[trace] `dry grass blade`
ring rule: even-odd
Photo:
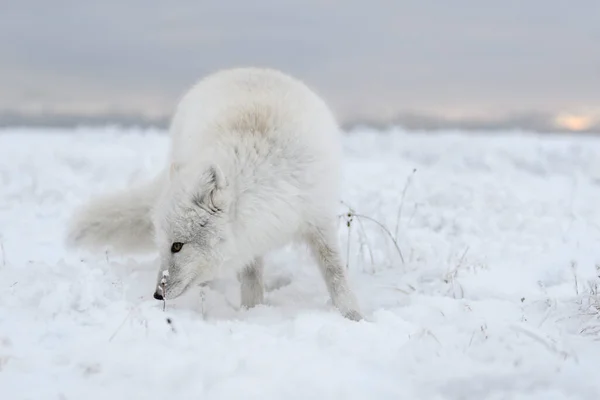
[[[361,256],[363,253],[363,245],[367,245],[366,246],[368,250],[371,263],[372,267],[374,264],[374,258],[373,253],[366,234],[366,231],[362,222],[360,219],[358,219],[359,231],[358,231],[360,243],[360,250]],[[346,264],[346,268],[349,268],[350,249],[351,231],[352,229],[353,215],[354,217],[353,210],[349,212],[338,216],[341,217],[345,217],[348,231],[347,241]]]
[[[388,235],[395,247],[398,253],[403,264],[405,263],[405,261],[401,250],[397,242],[397,241],[387,227],[380,222],[371,217],[360,214],[352,213],[353,216],[359,218],[365,219],[372,222],[376,224]]]
[[[356,213],[352,207],[342,200],[341,204],[348,208],[349,211],[345,213],[337,216],[340,217],[345,217],[347,221],[351,221],[354,217],[358,218],[359,224],[364,233],[364,227],[362,224],[361,219],[365,219],[374,223],[380,227],[388,236],[394,245],[398,253],[403,264],[405,263],[404,257],[399,245],[396,239],[385,225],[371,217],[361,214]],[[371,250],[369,246],[369,250],[372,262],[373,262],[373,256]]]
[[[577,265],[575,261],[571,261],[571,265],[570,265],[574,280],[574,287],[576,295],[579,296],[579,286],[577,276]]]
[[[117,328],[110,337],[108,341],[111,342],[118,333],[121,330],[125,323],[129,318],[132,314],[135,308],[135,307],[131,309],[130,310],[119,326]]]
[[[398,234],[401,218],[403,208],[406,195],[406,193],[411,182],[413,177],[417,170],[418,169],[414,168],[411,174],[412,175],[409,175],[407,179],[401,195],[401,201],[399,206],[397,215],[395,232],[394,236],[397,241],[398,238]]]
[[[561,348],[557,342],[553,339],[549,337],[545,337],[538,333],[531,330],[523,325],[512,325],[511,328],[515,331],[523,334],[527,336],[540,344],[546,348],[547,350],[560,356],[564,359],[571,357],[577,359],[576,355],[569,352]]]
[[[348,231],[347,244],[346,264],[346,269],[349,269],[350,248],[351,230],[352,221],[352,217],[350,213],[348,213],[346,223]]]
[[[368,241],[368,237],[366,233],[366,231],[362,222],[362,220],[358,219],[358,222],[360,230],[359,233],[362,237],[369,253],[370,261],[372,267],[374,264],[374,258],[372,249],[370,244]],[[361,251],[362,249],[362,243],[361,245]]]

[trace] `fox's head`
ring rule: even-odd
[[[229,212],[230,201],[227,180],[217,165],[208,165],[199,171],[172,164],[170,174],[169,185],[157,202],[154,212],[154,221],[156,240],[160,255],[160,266],[154,298],[161,300],[176,298],[185,292],[191,285],[211,279],[215,271],[223,262],[222,254],[227,254],[226,248],[231,235]]]

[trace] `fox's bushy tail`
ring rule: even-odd
[[[93,199],[75,211],[68,227],[66,241],[67,246],[73,248],[83,248],[89,250],[99,250],[107,247],[119,252],[125,253],[149,251],[154,249],[154,229],[152,221],[152,210],[165,183],[166,174],[162,172],[153,179],[138,186],[111,194],[103,195]]]

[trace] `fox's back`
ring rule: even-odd
[[[193,146],[197,140],[204,145],[216,140],[223,135],[240,135],[294,136],[296,141],[299,137],[315,135],[321,140],[327,140],[326,136],[331,136],[337,140],[338,128],[334,117],[325,102],[302,82],[277,70],[261,68],[236,68],[216,72],[200,80],[182,97],[172,121],[171,132],[175,141],[180,140],[183,146]],[[315,139],[305,138],[310,141]]]

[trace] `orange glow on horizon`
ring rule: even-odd
[[[557,116],[555,120],[555,124],[559,127],[573,131],[581,131],[587,129],[593,125],[593,121],[591,117],[587,116],[568,114],[562,114]]]

